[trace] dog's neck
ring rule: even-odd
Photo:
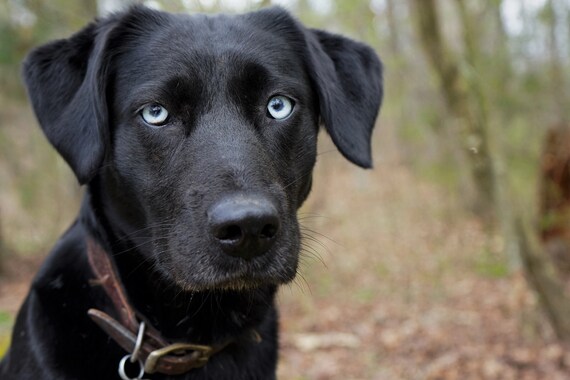
[[[175,341],[190,341],[203,344],[215,344],[240,335],[250,329],[256,329],[264,320],[273,307],[273,302],[276,286],[268,286],[246,291],[237,291],[217,290],[192,292],[183,290],[178,286],[165,280],[153,267],[153,263],[143,257],[137,249],[135,243],[131,241],[121,232],[110,228],[109,216],[104,212],[104,208],[93,189],[87,190],[81,212],[81,220],[91,235],[100,242],[102,246],[112,258],[130,303],[141,314],[166,338]]]

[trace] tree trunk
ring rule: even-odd
[[[505,118],[509,118],[512,114],[512,95],[508,92],[509,85],[513,79],[512,59],[509,50],[509,38],[501,12],[503,4],[503,0],[493,0],[491,3],[491,10],[495,33],[494,39],[495,39],[493,54],[493,67],[495,68],[490,74],[495,85],[493,102],[501,105],[500,110]]]
[[[555,269],[542,250],[533,229],[520,219],[516,221],[517,234],[520,240],[520,248],[522,262],[525,276],[530,284],[536,292],[554,331],[558,339],[566,343],[570,343],[570,299],[564,292],[564,287],[557,276]]]
[[[566,123],[568,120],[566,80],[559,50],[559,45],[557,29],[558,27],[558,14],[557,14],[554,0],[548,0],[545,6],[546,17],[549,31],[547,45],[549,49],[550,69],[550,75],[552,95],[552,100],[555,107],[557,120],[555,122]]]
[[[468,160],[471,179],[477,190],[477,198],[474,203],[474,210],[482,216],[487,217],[491,216],[494,190],[492,164],[490,158],[485,120],[473,110],[469,100],[468,86],[460,71],[460,64],[451,53],[441,35],[440,24],[434,0],[411,0],[415,5],[415,12],[418,34],[427,57],[439,79],[443,97],[450,114],[456,118],[460,127],[460,137],[464,152]]]
[[[2,224],[1,213],[0,215],[0,275],[3,271],[4,265],[3,266],[6,253],[5,246],[3,238]]]
[[[503,148],[500,137],[495,139],[492,133],[488,133],[490,122],[487,99],[482,84],[484,80],[483,69],[480,64],[481,44],[477,30],[476,18],[469,10],[465,1],[461,0],[455,0],[463,28],[463,40],[465,47],[465,61],[472,68],[473,73],[466,78],[467,85],[471,100],[472,107],[475,111],[482,130],[487,132],[481,136],[486,139],[485,144],[488,154],[487,160],[490,164],[491,183],[493,187],[493,204],[495,212],[495,219],[500,227],[504,242],[505,250],[511,270],[517,270],[520,266],[520,248],[518,243],[514,226],[514,206],[510,200],[510,193],[505,160],[502,156]],[[499,89],[497,92],[504,93],[505,89]],[[505,62],[499,62],[499,66]]]
[[[389,30],[389,37],[391,52],[396,57],[401,51],[400,47],[400,43],[398,23],[396,17],[396,12],[394,0],[386,0],[386,17]]]
[[[540,236],[546,252],[555,264],[559,274],[566,280],[570,280],[570,148],[570,128],[563,123],[552,128],[547,132],[542,149],[540,168],[539,189],[539,224]]]

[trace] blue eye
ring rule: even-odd
[[[273,96],[269,101],[267,107],[268,112],[270,117],[277,120],[283,120],[290,116],[293,110],[294,104],[292,100],[287,97],[283,96]]]
[[[169,114],[167,110],[162,106],[158,104],[151,104],[144,107],[141,111],[141,116],[146,123],[152,126],[161,126],[165,124],[168,119]]]

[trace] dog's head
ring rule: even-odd
[[[45,45],[32,52],[24,64],[24,76],[33,107],[47,137],[71,167],[81,183],[91,186],[114,237],[129,238],[142,260],[151,260],[157,271],[186,289],[233,288],[290,282],[295,276],[300,246],[300,236],[296,212],[309,193],[316,154],[316,139],[320,120],[345,158],[362,167],[371,167],[370,139],[382,96],[381,62],[369,47],[346,38],[303,27],[283,9],[274,8],[237,16],[174,15],[137,7],[95,22],[72,37]]]

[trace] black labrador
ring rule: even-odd
[[[364,168],[371,167],[371,135],[382,97],[381,63],[371,47],[327,32],[305,28],[280,7],[239,15],[196,15],[172,14],[136,7],[96,21],[71,37],[39,47],[28,56],[22,70],[34,110],[46,136],[87,189],[77,220],[58,242],[37,275],[16,320],[11,348],[0,365],[1,380],[48,379],[274,379],[278,354],[278,318],[274,300],[277,287],[294,280],[300,252],[300,232],[296,213],[310,191],[320,120],[345,158]]]

